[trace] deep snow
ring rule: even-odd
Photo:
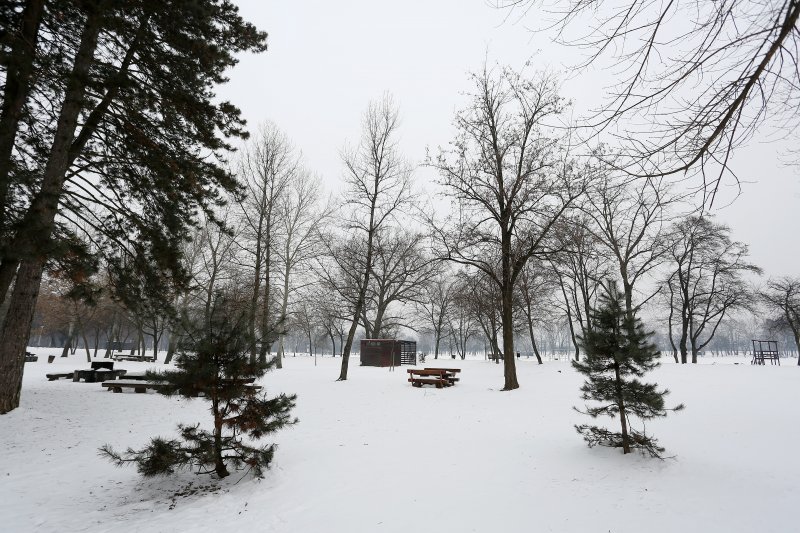
[[[155,394],[109,393],[96,384],[46,381],[45,372],[87,367],[82,353],[46,364],[47,350],[38,350],[40,361],[26,364],[21,408],[0,418],[0,531],[36,531],[261,531],[280,532],[582,532],[786,532],[798,530],[800,455],[794,451],[800,434],[796,412],[800,403],[800,369],[787,359],[782,366],[751,367],[744,359],[720,358],[682,366],[668,362],[651,377],[672,391],[669,403],[686,403],[686,410],[647,425],[675,459],[663,461],[585,446],[572,425],[587,419],[571,408],[578,404],[580,377],[564,362],[519,362],[520,390],[502,393],[502,367],[483,360],[429,360],[429,365],[463,367],[460,384],[447,389],[411,388],[404,367],[394,370],[363,367],[352,361],[349,381],[335,383],[340,359],[287,357],[284,369],[269,373],[264,381],[270,396],[280,391],[298,393],[298,425],[274,437],[279,446],[273,467],[261,481],[235,474],[220,482],[188,472],[169,479],[144,480],[131,468],[117,468],[96,454],[98,446],[139,447],[154,435],[174,436],[177,422],[209,422],[204,401],[168,399]],[[125,362],[116,366],[141,372],[150,364]]]

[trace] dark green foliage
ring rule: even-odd
[[[598,402],[582,411],[594,418],[603,415],[620,419],[621,432],[614,432],[596,426],[580,425],[575,427],[590,446],[598,445],[623,448],[623,453],[629,453],[634,447],[655,457],[661,457],[664,449],[658,446],[656,439],[630,427],[630,415],[645,420],[666,416],[668,410],[664,406],[664,399],[669,390],[659,390],[655,383],[645,383],[640,380],[647,372],[659,366],[659,353],[654,344],[649,341],[652,334],[645,331],[641,322],[634,316],[627,316],[623,298],[614,284],[600,297],[600,304],[591,317],[592,327],[581,340],[586,354],[584,361],[572,363],[574,368],[588,378],[581,387],[582,399]],[[672,410],[680,410],[684,405],[679,405]]]
[[[203,325],[187,331],[177,358],[177,370],[148,373],[149,379],[164,384],[159,392],[167,396],[177,395],[186,398],[202,397],[210,402],[213,421],[213,430],[202,430],[199,424],[191,426],[180,425],[181,440],[169,440],[154,438],[149,445],[140,450],[128,449],[126,455],[118,454],[107,445],[101,448],[101,453],[111,458],[117,465],[134,462],[140,473],[146,476],[172,473],[177,469],[196,467],[203,473],[215,472],[220,478],[229,475],[228,465],[237,469],[248,468],[259,478],[272,461],[275,445],[258,445],[256,441],[286,426],[298,422],[289,414],[295,403],[296,395],[287,396],[283,394],[271,399],[256,389],[253,382],[262,376],[275,364],[275,360],[265,363],[250,360],[249,353],[251,345],[244,314],[219,301],[214,304],[210,318],[203,320]]]

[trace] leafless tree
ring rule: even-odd
[[[767,284],[766,288],[760,292],[761,299],[767,306],[770,310],[779,314],[783,323],[791,330],[798,352],[798,365],[800,365],[800,278],[784,277],[785,278],[770,279]]]
[[[557,40],[582,47],[589,52],[587,64],[608,56],[617,67],[618,82],[610,88],[611,99],[588,121],[595,131],[620,126],[626,139],[630,164],[625,166],[632,174],[652,177],[683,174],[694,169],[701,172],[708,201],[712,202],[722,177],[728,172],[731,153],[736,146],[748,140],[766,119],[777,118],[783,131],[794,131],[798,124],[797,108],[800,100],[799,33],[800,2],[793,0],[760,3],[747,0],[672,2],[654,2],[647,0],[627,0],[621,3],[584,0],[563,0],[545,8],[556,15]],[[539,0],[500,0],[496,4],[528,11],[545,3]],[[581,37],[567,37],[572,28],[580,29]]]
[[[408,319],[395,308],[402,305],[412,305],[421,301],[425,286],[434,274],[433,261],[424,252],[423,247],[426,242],[423,234],[403,229],[386,229],[376,234],[375,251],[371,280],[368,287],[367,298],[362,314],[362,322],[367,338],[384,338],[386,330],[396,330],[400,327],[408,325]],[[396,309],[394,313],[390,313],[390,306]]]
[[[593,220],[585,214],[578,212],[559,221],[554,230],[557,252],[549,257],[549,263],[552,268],[557,289],[561,296],[556,305],[563,310],[568,320],[570,333],[575,351],[576,360],[580,359],[580,347],[578,341],[578,330],[583,337],[591,327],[590,317],[599,288],[610,275],[612,270],[609,258],[609,251],[590,229]]]
[[[459,304],[466,307],[474,323],[483,334],[485,343],[489,348],[497,365],[500,361],[500,356],[504,354],[501,349],[499,340],[502,327],[502,301],[491,279],[483,271],[477,271],[472,274],[468,274],[462,271],[461,276],[461,290],[458,296]],[[505,353],[504,358],[513,357],[513,353]]]
[[[434,346],[434,359],[438,359],[441,341],[447,333],[448,315],[453,302],[456,281],[454,276],[447,272],[441,270],[441,265],[437,265],[440,269],[435,276],[429,279],[423,287],[423,294],[416,306],[417,311],[424,317],[421,331],[432,333]]]
[[[451,311],[447,314],[448,323],[447,330],[451,345],[455,347],[456,352],[461,359],[465,359],[467,354],[467,346],[471,339],[478,334],[480,329],[475,319],[472,298],[468,285],[461,275],[454,289]]]
[[[669,270],[665,285],[668,292],[665,296],[669,311],[668,324],[670,342],[674,352],[680,351],[682,363],[686,363],[689,349],[692,355],[691,362],[696,363],[698,354],[713,338],[721,322],[729,313],[742,309],[752,309],[756,298],[743,279],[745,273],[761,273],[760,269],[747,261],[748,247],[742,243],[731,240],[729,228],[706,217],[691,216],[675,224],[669,236]],[[677,323],[678,338],[677,347],[673,328]]]
[[[551,316],[547,309],[552,295],[556,288],[556,280],[552,270],[540,261],[530,260],[519,275],[517,287],[518,307],[522,312],[533,352],[539,364],[543,363],[534,332],[538,325]]]
[[[290,215],[279,213],[286,201],[284,198],[300,170],[299,156],[287,136],[272,123],[265,123],[245,147],[239,165],[239,174],[245,188],[245,193],[239,204],[244,231],[240,240],[240,255],[246,257],[245,261],[252,274],[252,292],[248,317],[251,339],[260,339],[259,349],[254,341],[251,351],[251,357],[254,361],[257,355],[263,361],[281,326],[271,312],[274,297],[273,278],[278,256],[278,236],[283,218]]]
[[[663,262],[666,252],[663,235],[671,216],[670,210],[680,201],[680,197],[671,193],[669,184],[665,178],[645,178],[638,180],[615,180],[602,171],[588,193],[583,209],[592,223],[584,225],[594,235],[594,240],[605,248],[615,264],[616,277],[620,280],[628,316],[632,319],[640,310],[661,289],[657,285],[646,292],[637,291],[649,274]],[[583,308],[588,312],[588,305]]]
[[[399,125],[398,111],[390,96],[386,95],[378,102],[371,102],[363,118],[361,139],[357,146],[345,148],[342,155],[346,170],[345,180],[347,185],[344,200],[351,213],[347,220],[347,230],[364,242],[364,254],[363,268],[358,272],[357,297],[354,303],[352,321],[342,353],[342,361],[339,381],[346,380],[351,349],[364,308],[374,259],[376,234],[387,225],[410,200],[411,184],[411,168],[399,151],[397,143],[397,132]]]
[[[455,122],[458,133],[449,150],[444,150],[428,163],[438,169],[444,193],[452,198],[456,204],[453,214],[443,223],[432,222],[431,227],[443,258],[484,272],[499,291],[502,304],[502,329],[504,360],[504,391],[518,388],[514,350],[513,292],[518,276],[530,258],[545,251],[551,227],[584,191],[559,156],[559,143],[554,130],[546,123],[562,112],[563,102],[553,78],[545,76],[528,79],[505,68],[496,72],[485,68],[483,72],[472,76],[475,90],[466,108],[457,113]]]

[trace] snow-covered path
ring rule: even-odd
[[[782,367],[753,367],[725,358],[683,367],[666,362],[653,378],[672,391],[669,401],[686,403],[686,410],[647,426],[676,459],[660,461],[585,446],[572,425],[586,419],[571,408],[578,403],[580,377],[563,361],[540,365],[524,360],[519,363],[521,390],[501,393],[502,368],[484,360],[440,360],[441,366],[462,366],[461,383],[448,389],[411,388],[404,371],[351,366],[351,380],[335,383],[340,359],[287,358],[284,369],[269,374],[264,383],[270,393],[297,392],[299,424],[274,438],[280,444],[273,467],[262,482],[235,474],[222,482],[188,473],[170,479],[142,480],[132,468],[117,469],[96,453],[105,442],[118,448],[139,447],[154,435],[174,436],[176,422],[208,422],[203,401],[167,399],[155,394],[109,394],[97,384],[46,381],[44,373],[85,367],[85,360],[79,354],[49,365],[44,359],[26,364],[22,407],[0,419],[0,531],[106,531],[167,532],[199,531],[342,532],[616,532],[789,532],[797,529],[795,506],[800,496],[800,456],[793,451],[800,434],[797,411],[800,402],[800,369],[787,360]],[[130,371],[146,369],[146,363],[117,363]]]

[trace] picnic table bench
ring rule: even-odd
[[[46,374],[46,378],[47,377],[49,381],[57,380],[61,378],[73,379],[73,372],[66,372],[64,373],[50,373]]]
[[[126,354],[118,353],[120,354],[115,354],[111,357],[116,361],[127,361],[150,362],[154,362],[155,360],[154,356],[147,355],[141,354]]]
[[[158,382],[143,380],[137,377],[129,381],[127,378],[123,379],[104,382],[100,385],[115,393],[122,393],[124,389],[132,389],[137,393],[146,393],[147,389],[154,390],[158,390],[167,387],[167,383]],[[259,390],[263,387],[252,383],[252,381],[246,380],[246,387],[254,392]],[[204,391],[201,387],[190,391],[192,396],[197,396]]]
[[[25,362],[34,362],[38,361],[38,356],[33,353],[25,351]]]
[[[425,369],[421,370],[415,369],[408,369],[407,372],[409,376],[408,381],[415,387],[421,387],[425,384],[433,385],[437,388],[448,387],[453,385],[448,378],[448,374],[446,370],[438,369]]]

